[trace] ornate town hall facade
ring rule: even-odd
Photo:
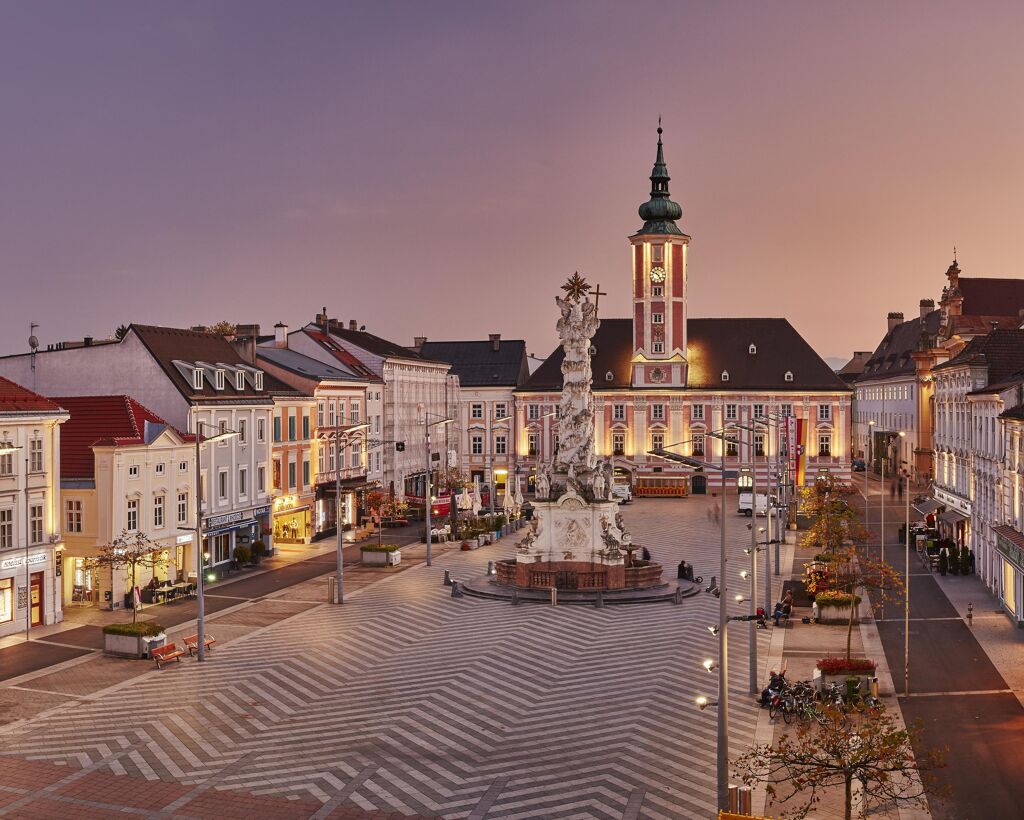
[[[800,485],[827,471],[849,480],[851,391],[784,318],[689,318],[687,310],[687,262],[691,238],[678,227],[683,209],[671,199],[660,126],[650,197],[638,210],[644,225],[628,239],[632,247],[630,281],[633,309],[631,318],[602,318],[591,348],[596,422],[595,443],[599,456],[612,456],[619,480],[630,479],[640,494],[663,495],[704,492],[720,485],[720,470],[693,471],[647,453],[661,447],[719,465],[723,446],[727,471],[756,466],[758,486],[764,489],[780,452],[788,452],[790,478]],[[531,480],[538,463],[551,459],[558,445],[556,415],[562,383],[561,364],[563,353],[559,347],[516,392],[518,469]],[[753,423],[760,418],[774,419],[770,427]],[[749,472],[742,472],[740,484],[749,482]]]

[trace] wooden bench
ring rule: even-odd
[[[175,643],[170,643],[162,647],[150,650],[150,655],[154,660],[158,669],[162,668],[162,664],[175,660],[180,663],[180,659],[185,653],[181,650],[177,648]]]
[[[188,650],[190,656],[196,651],[198,650],[198,645],[199,639],[197,633],[184,638],[184,642]],[[209,649],[216,643],[216,639],[207,634],[204,641],[205,648]]]

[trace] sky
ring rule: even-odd
[[[545,356],[555,347],[556,289],[575,270],[609,293],[600,306],[605,317],[629,316],[629,236],[640,227],[636,207],[647,198],[659,114],[663,119],[666,158],[690,243],[689,316],[786,316],[822,356],[838,359],[877,346],[890,310],[915,314],[920,298],[939,298],[955,244],[964,276],[1023,276],[1024,106],[1024,3],[562,2],[138,2],[11,0],[0,5],[0,354],[25,351],[31,321],[42,343],[110,334],[123,322],[184,326],[217,322],[304,325],[321,309],[399,343],[429,339],[526,338],[529,352]]]

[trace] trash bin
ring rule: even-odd
[[[152,656],[152,650],[164,647],[167,643],[167,637],[165,633],[161,633],[155,636],[146,636],[141,640],[146,644],[145,657],[151,660]]]
[[[877,700],[879,697],[879,682],[877,677],[872,677],[870,683],[870,690],[872,698]]]
[[[336,603],[337,575],[330,575],[328,578],[328,603]]]

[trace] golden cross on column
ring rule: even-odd
[[[592,294],[595,298],[595,313],[599,306],[599,299],[601,295],[609,295],[605,292],[601,291],[599,283],[594,290]]]

